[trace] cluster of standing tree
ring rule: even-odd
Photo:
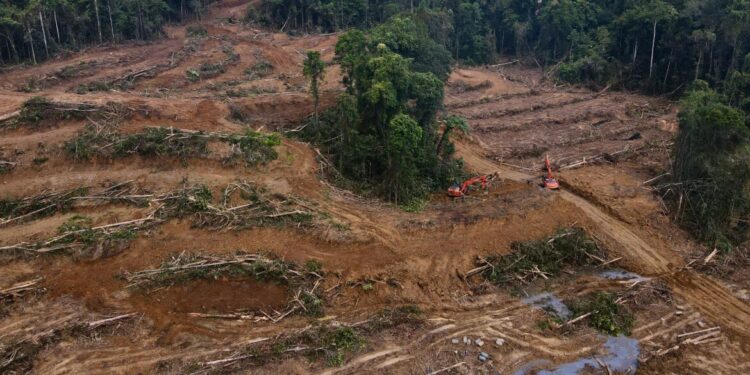
[[[444,80],[448,75],[450,64],[448,52],[429,38],[424,24],[407,16],[397,16],[375,28],[368,35],[356,29],[341,35],[336,46],[336,58],[342,69],[346,91],[338,97],[334,107],[313,118],[304,131],[306,138],[316,140],[326,154],[331,155],[340,173],[350,181],[357,181],[359,188],[372,190],[377,194],[394,202],[410,204],[438,188],[444,188],[447,182],[463,173],[461,163],[452,158],[454,147],[448,138],[454,128],[467,128],[462,120],[452,117],[442,119],[444,125],[441,133],[437,117],[444,95]],[[304,71],[311,81],[312,93],[317,102],[317,84],[322,68],[317,52],[309,52]]]
[[[264,0],[256,17],[262,22],[286,30],[298,30],[303,32],[330,31],[353,27],[368,28],[383,22],[393,15],[406,12],[421,16],[426,22],[434,40],[451,52],[454,58],[471,63],[488,63],[496,54],[511,55],[532,60],[541,66],[555,66],[561,79],[573,82],[596,83],[602,85],[612,83],[631,89],[644,89],[654,92],[669,92],[698,78],[716,84],[737,70],[743,56],[750,51],[750,0],[498,0],[490,1],[468,0],[427,0],[416,3],[412,0],[383,1],[379,0]]]
[[[37,62],[48,58],[58,52],[108,42],[118,42],[128,40],[147,40],[160,36],[163,24],[168,21],[181,21],[189,18],[200,17],[210,0],[2,0],[0,4],[0,64],[17,63],[23,61]]]
[[[741,69],[733,73],[718,90],[711,89],[706,81],[696,80],[683,98],[679,115],[680,127],[674,149],[673,180],[661,187],[675,205],[675,218],[699,237],[717,247],[728,248],[731,244],[746,241],[750,232],[750,55],[748,54]]]

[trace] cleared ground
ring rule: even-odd
[[[599,290],[617,293],[636,316],[632,337],[639,341],[638,373],[748,374],[750,308],[739,286],[732,289],[687,267],[689,257],[702,249],[671,223],[664,207],[643,182],[661,173],[668,161],[669,145],[674,134],[676,106],[664,99],[553,86],[535,70],[508,65],[498,68],[456,68],[447,87],[446,111],[467,117],[472,131],[456,145],[468,168],[481,173],[501,172],[489,192],[454,201],[437,193],[422,213],[414,213],[337,188],[319,177],[322,161],[312,146],[286,137],[276,149],[279,158],[261,167],[226,163],[227,147],[212,140],[208,154],[184,158],[158,155],[74,160],[63,146],[93,122],[106,127],[98,117],[61,119],[40,127],[0,127],[0,159],[15,166],[0,176],[0,200],[15,200],[87,187],[86,198],[50,214],[0,222],[0,371],[48,374],[113,373],[434,373],[509,373],[550,369],[582,358],[607,357],[606,338],[583,325],[571,330],[545,330],[538,327],[548,314],[523,302],[523,296],[490,285],[478,275],[463,277],[488,255],[509,253],[512,242],[541,239],[564,227],[579,226],[595,237],[614,262],[600,268],[573,270],[544,289],[564,299]],[[121,134],[135,134],[153,126],[227,134],[241,134],[248,128],[285,134],[313,110],[301,72],[304,50],[317,49],[331,62],[337,35],[294,37],[226,21],[244,15],[245,2],[221,1],[206,21],[207,37],[189,37],[183,27],[168,27],[167,38],[150,44],[95,48],[36,66],[14,68],[0,76],[0,118],[12,118],[26,99],[40,94],[57,103],[121,104],[135,113],[113,124]],[[305,287],[322,297],[326,315],[314,319],[302,313],[295,289],[244,277],[222,276],[162,284],[146,290],[128,288],[137,272],[155,269],[188,254],[224,260],[260,250],[301,266],[313,259],[323,267],[321,277]],[[219,228],[204,225],[207,216],[170,216],[135,230],[135,237],[122,247],[113,242],[86,252],[68,249],[21,251],[17,244],[35,244],[60,235],[60,227],[77,215],[89,218],[92,227],[150,220],[180,188],[199,184],[208,187],[220,212],[246,215]],[[366,327],[384,308],[415,305],[423,311],[421,320],[387,328],[365,330],[367,345],[347,353],[336,367],[300,354],[313,349],[297,343],[260,350],[280,336],[304,335],[320,325]],[[263,219],[243,207],[246,197],[238,193],[221,202],[222,191],[237,184],[262,189]],[[543,156],[547,153],[559,169],[564,190],[550,193],[537,186]],[[602,278],[599,271],[614,266],[650,278],[637,284]],[[327,73],[323,104],[330,104],[340,88],[338,68],[334,64]],[[273,221],[277,215],[303,210],[311,219],[299,222]],[[223,67],[208,77],[190,78],[205,63]],[[100,197],[119,185],[128,187],[113,200]],[[685,341],[705,329],[711,336],[695,344]],[[463,344],[463,337],[485,340],[484,346]],[[477,359],[480,351],[490,354],[488,362]]]

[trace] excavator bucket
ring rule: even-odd
[[[544,187],[548,189],[553,190],[559,189],[559,183],[556,179],[552,173],[549,158],[547,154],[545,157],[545,164],[547,171],[547,176],[542,178]]]
[[[551,190],[555,190],[559,188],[559,183],[556,179],[552,178],[549,178],[545,177],[544,180],[544,187]]]

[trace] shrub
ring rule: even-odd
[[[605,292],[595,292],[582,298],[566,302],[574,316],[580,316],[584,314],[592,313],[587,319],[589,326],[609,335],[630,335],[634,320],[633,315],[622,306],[616,303],[616,297],[612,294]]]

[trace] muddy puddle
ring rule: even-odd
[[[599,273],[599,276],[609,280],[618,280],[634,282],[642,282],[650,280],[650,278],[642,276],[636,273],[631,272],[619,269],[609,269],[611,270],[606,270]]]
[[[525,303],[535,308],[547,311],[562,319],[567,319],[571,317],[571,312],[561,299],[551,292],[545,292],[528,297],[522,300]]]
[[[602,369],[607,368],[611,371],[621,373],[634,373],[637,368],[640,351],[639,340],[623,336],[601,336],[604,341],[600,353],[588,356],[584,356],[573,361],[554,366],[551,361],[544,359],[538,359],[528,362],[516,371],[514,375],[536,374],[541,375],[575,375],[582,374],[587,369]],[[521,301],[537,309],[541,309],[552,315],[562,319],[570,319],[572,314],[567,305],[553,292],[543,292],[526,298]],[[600,272],[598,276],[610,280],[645,281],[649,278],[627,271],[614,269]]]
[[[524,375],[528,374],[547,375],[575,375],[582,374],[587,369],[601,369],[608,368],[610,372],[625,373],[635,373],[638,365],[638,357],[640,353],[640,349],[639,340],[623,336],[607,336],[603,346],[605,354],[588,356],[580,358],[574,361],[559,365],[550,369],[538,370],[539,368],[550,367],[551,361],[541,359],[532,361],[523,366],[513,374],[516,375]]]

